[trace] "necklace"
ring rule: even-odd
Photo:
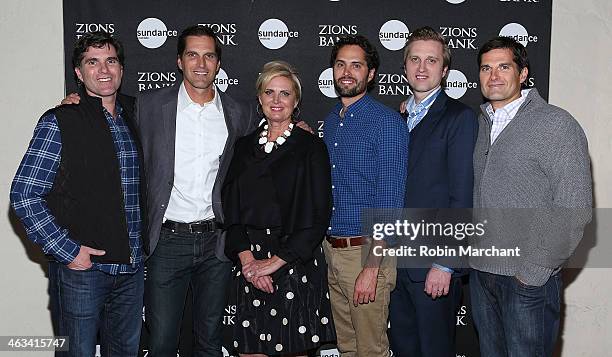
[[[268,137],[268,124],[264,124],[264,130],[260,133],[258,142],[262,147],[265,153],[269,153],[275,148],[284,144],[289,136],[290,136],[294,125],[293,123],[290,123],[287,129],[279,136],[274,141],[270,141]]]

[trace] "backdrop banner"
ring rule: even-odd
[[[409,1],[327,0],[298,1],[258,0],[212,1],[208,0],[158,1],[136,0],[129,1],[63,0],[66,93],[74,92],[77,88],[71,63],[72,50],[75,40],[85,33],[100,30],[108,31],[124,43],[126,57],[122,93],[136,95],[142,91],[174,85],[181,82],[182,78],[176,64],[176,41],[182,29],[194,23],[212,27],[218,34],[223,47],[221,66],[216,82],[218,89],[237,98],[255,101],[255,81],[263,65],[269,61],[279,59],[287,61],[296,67],[302,80],[303,92],[300,117],[322,136],[323,118],[337,102],[330,65],[331,47],[339,36],[350,34],[365,35],[378,48],[381,63],[372,95],[394,109],[411,94],[403,70],[403,46],[412,30],[427,25],[441,32],[446,38],[453,55],[446,91],[449,96],[460,100],[476,110],[483,101],[478,82],[477,52],[480,46],[489,39],[499,35],[513,37],[527,47],[530,60],[529,86],[535,86],[544,98],[548,99],[552,0],[431,0]],[[476,338],[470,316],[468,289],[464,289],[464,300],[457,314],[457,357],[479,357]],[[223,356],[237,356],[231,337],[235,313],[234,298],[228,301],[225,314],[226,337]],[[188,298],[180,347],[180,356],[191,356],[191,318]],[[339,355],[333,346],[325,346],[318,354],[327,357]],[[147,352],[146,327],[143,331],[142,348],[143,357]]]

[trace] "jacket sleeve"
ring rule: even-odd
[[[229,168],[228,173],[222,191],[222,198],[225,221],[226,236],[225,247],[225,255],[234,262],[238,262],[238,253],[250,249],[250,242],[246,233],[246,229],[241,220],[240,211],[240,191],[237,172],[241,153],[240,152],[240,141],[236,143],[236,150]]]
[[[320,140],[315,140],[310,157],[307,164],[306,173],[307,180],[305,186],[300,188],[305,190],[301,196],[311,200],[309,207],[312,207],[312,212],[301,212],[305,215],[311,215],[312,219],[310,225],[294,230],[291,235],[287,237],[286,241],[279,250],[277,256],[289,263],[298,259],[304,262],[310,260],[313,252],[321,243],[323,239],[330,221],[332,200],[331,183],[331,175],[328,152],[324,143]]]
[[[538,248],[533,251],[525,251],[522,264],[517,276],[520,280],[529,285],[540,286],[546,283],[550,276],[566,262],[574,251],[582,238],[585,226],[591,219],[592,213],[592,182],[587,142],[586,136],[577,121],[566,112],[559,109],[554,115],[563,120],[552,121],[555,125],[554,130],[549,130],[551,136],[547,152],[542,153],[540,165],[549,181],[553,192],[553,207],[548,211],[536,209],[536,218],[529,238],[530,242],[536,242]]]

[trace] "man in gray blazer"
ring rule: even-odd
[[[136,126],[142,142],[146,180],[147,212],[145,251],[148,257],[145,302],[146,325],[150,333],[149,356],[176,356],[187,289],[192,287],[194,345],[193,356],[221,356],[223,310],[227,300],[227,288],[230,282],[231,264],[224,255],[224,235],[221,228],[223,221],[220,191],[232,156],[235,140],[248,133],[256,127],[256,113],[215,88],[214,79],[220,67],[221,55],[220,43],[212,30],[203,26],[193,26],[185,29],[178,38],[178,67],[183,73],[183,82],[179,85],[143,93],[137,98],[136,113]]]

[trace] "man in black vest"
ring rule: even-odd
[[[33,137],[13,181],[10,194],[12,206],[26,228],[29,239],[40,245],[49,258],[49,287],[52,316],[56,334],[69,337],[69,352],[60,355],[75,356],[94,356],[98,331],[101,337],[101,348],[103,356],[138,356],[144,284],[141,234],[140,145],[132,127],[133,98],[118,94],[123,74],[123,52],[121,44],[106,32],[96,32],[82,36],[75,45],[72,61],[80,89],[81,102],[77,105],[64,105],[46,112],[36,126]]]

